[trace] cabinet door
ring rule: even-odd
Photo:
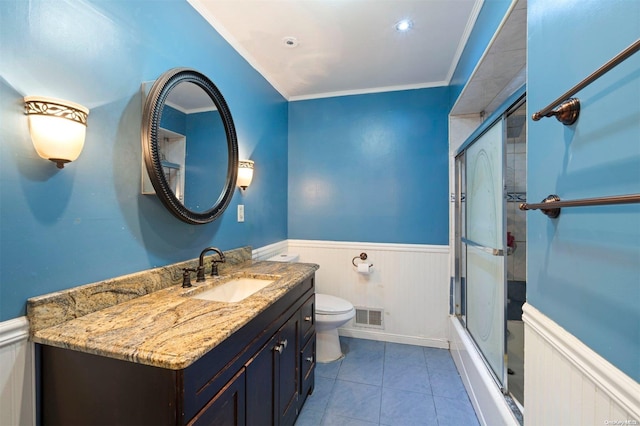
[[[272,338],[246,365],[247,379],[247,425],[293,425],[298,414],[299,386],[299,313],[297,313],[285,323]]]
[[[276,367],[275,363],[278,359],[276,350],[280,347],[279,343],[279,336],[277,332],[268,343],[254,356],[250,359],[246,365],[247,377],[247,425],[271,425],[276,424],[274,408],[276,403],[274,391],[276,387],[275,382]]]
[[[279,343],[281,350],[276,351],[278,359],[277,366],[278,388],[277,392],[278,398],[278,411],[277,416],[279,425],[293,425],[298,413],[299,383],[299,342],[298,338],[299,334],[299,315],[295,315],[287,321],[279,331]]]
[[[247,424],[245,417],[245,410],[246,398],[245,391],[246,387],[245,380],[245,370],[243,367],[224,387],[188,424],[191,425],[207,425],[234,426]]]
[[[190,423],[194,425],[294,425],[299,411],[300,368],[300,316],[298,312],[288,320],[259,352],[246,363],[244,368],[220,391]]]

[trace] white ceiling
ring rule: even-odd
[[[261,74],[288,100],[297,100],[333,96],[441,86],[449,83],[484,0],[188,0],[193,7]],[[395,23],[404,18],[412,19],[413,26],[410,31],[402,33],[395,30]],[[284,40],[294,36],[298,45],[289,48]]]

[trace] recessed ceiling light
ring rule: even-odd
[[[413,22],[409,19],[405,19],[398,21],[395,25],[395,29],[400,32],[404,32],[408,31],[412,28],[413,24]]]
[[[293,48],[298,46],[298,41],[296,37],[288,36],[283,38],[283,42],[286,47]]]

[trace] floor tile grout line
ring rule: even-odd
[[[414,390],[389,388],[385,385],[392,384],[385,381],[385,372],[391,367],[394,362],[401,362],[413,359],[413,355],[403,356],[403,351],[391,350],[394,343],[386,342],[380,342],[382,345],[382,352],[380,350],[382,375],[380,385],[374,385],[370,383],[363,383],[356,381],[346,380],[339,378],[340,373],[344,366],[343,361],[349,353],[345,352],[345,357],[335,369],[335,374],[330,377],[324,376],[319,376],[331,381],[331,386],[327,390],[330,395],[324,408],[321,412],[320,419],[320,424],[323,424],[330,419],[329,408],[332,396],[337,385],[338,380],[361,385],[375,386],[380,391],[378,403],[379,403],[378,420],[375,424],[382,426],[383,400],[383,395],[384,389],[401,391],[427,395],[431,398],[429,400],[432,405],[435,418],[433,419],[435,425],[440,425],[442,419],[439,418],[439,411],[434,399],[437,397],[442,401],[458,401],[461,399],[452,396],[436,395],[433,392],[433,384],[431,380],[431,374],[441,370],[446,375],[450,374],[459,375],[458,370],[450,371],[440,353],[435,352],[429,356],[426,348],[422,348],[422,359],[427,370],[427,377],[429,384],[430,394]],[[363,421],[369,421],[356,417],[337,413],[334,415],[348,419]],[[440,410],[445,409],[445,415],[448,411],[447,404],[441,405]],[[466,400],[470,405],[470,397],[466,394]],[[427,359],[430,359],[435,362],[430,364]],[[472,405],[471,412],[475,415]],[[347,340],[354,346],[358,346]],[[333,371],[330,368],[327,372]],[[411,361],[412,366],[415,363]]]
[[[434,392],[433,385],[431,379],[431,368],[429,367],[429,363],[426,350],[424,347],[422,351],[424,357],[427,370],[427,374],[429,379],[429,387],[432,398],[433,400]],[[437,421],[437,413],[436,415],[436,423]],[[435,407],[435,400],[434,402],[434,409]]]
[[[384,373],[386,364],[386,360],[387,342],[384,342],[382,354],[383,358],[382,359],[382,374],[380,390],[379,412],[378,415],[378,425],[380,425],[382,417],[382,398],[384,386]]]

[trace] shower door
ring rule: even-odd
[[[506,326],[505,315],[506,307],[505,252],[504,248],[506,223],[505,215],[504,176],[505,163],[503,119],[499,119],[464,151],[457,159],[458,192],[458,222],[460,233],[459,246],[461,275],[464,280],[463,320],[469,333],[478,347],[502,388],[506,388],[505,346]]]

